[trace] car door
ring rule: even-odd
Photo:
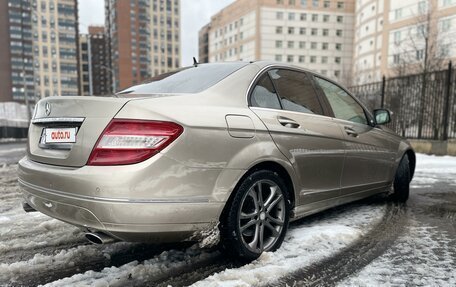
[[[339,126],[344,136],[344,143],[346,152],[345,157],[345,161],[341,181],[341,191],[342,195],[346,195],[363,191],[373,191],[381,189],[390,184],[390,173],[392,168],[393,156],[390,152],[391,146],[390,140],[382,133],[380,129],[376,128],[372,119],[360,103],[353,98],[348,92],[336,84],[328,80],[318,77],[314,77],[317,83],[333,111],[334,115],[334,120]]]
[[[278,148],[290,161],[293,165],[299,178],[300,189],[299,194],[299,204],[305,204],[334,198],[340,196],[340,179],[344,158],[343,135],[338,126],[330,117],[326,116],[309,75],[301,71],[282,68],[273,68],[262,75],[256,83],[250,95],[250,103],[251,109],[265,124]]]

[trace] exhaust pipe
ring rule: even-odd
[[[110,243],[116,241],[115,239],[103,233],[99,232],[90,232],[85,234],[86,239],[95,244],[103,244]]]
[[[35,209],[26,202],[23,202],[22,205],[24,211],[28,213],[31,212],[37,212],[37,210]]]

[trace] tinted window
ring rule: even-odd
[[[269,72],[281,101],[283,108],[287,110],[306,113],[322,114],[322,109],[317,97],[316,93],[309,78],[305,73],[282,69],[274,69]]]
[[[184,68],[175,72],[164,74],[151,79],[149,83],[134,86],[119,93],[120,94],[145,94],[168,93],[199,93],[209,88],[225,78],[234,72],[247,65],[249,63],[236,62],[231,63],[223,63],[205,64]]]
[[[252,93],[251,100],[251,105],[257,107],[277,109],[281,109],[280,103],[271,80],[267,74],[264,74],[260,79],[254,89]]]
[[[341,88],[334,84],[330,82],[317,77],[316,78],[317,82],[322,89],[327,98],[336,118],[362,124],[367,124],[367,121],[364,110],[350,95]]]

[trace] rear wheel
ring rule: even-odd
[[[397,169],[393,185],[393,192],[390,197],[393,201],[398,202],[404,203],[408,200],[409,196],[409,188],[411,177],[408,155],[404,155]]]
[[[257,258],[265,251],[274,251],[278,249],[282,243],[288,227],[290,206],[289,197],[286,186],[278,174],[267,170],[261,170],[253,173],[242,182],[237,190],[234,198],[229,206],[221,225],[222,244],[224,249],[228,254],[248,260],[253,260]]]

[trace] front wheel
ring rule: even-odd
[[[408,156],[404,155],[397,169],[393,185],[393,192],[390,197],[393,201],[397,202],[404,203],[408,200],[409,196],[409,187],[411,179],[411,176],[409,163]]]
[[[288,191],[283,181],[276,172],[265,170],[261,170],[253,173],[243,180],[236,192],[235,196],[221,224],[222,245],[225,251],[229,252],[228,254],[247,260],[253,260],[259,257],[263,251],[274,251],[278,249],[283,241],[288,227],[290,206]]]

